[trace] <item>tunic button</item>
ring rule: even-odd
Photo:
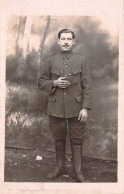
[[[67,66],[64,67],[67,68]]]
[[[67,77],[67,74],[65,74],[65,77]]]
[[[66,93],[63,94],[66,96]]]

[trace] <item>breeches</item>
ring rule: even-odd
[[[72,144],[76,144],[77,145],[82,144],[83,136],[83,135],[85,124],[82,124],[79,120],[78,122],[78,117],[67,118],[66,120],[66,118],[62,118],[56,117],[49,115],[49,125],[55,140],[56,141],[64,140],[66,139],[67,131],[67,127],[69,131],[69,137],[70,141]]]

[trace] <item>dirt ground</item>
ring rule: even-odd
[[[55,167],[55,153],[44,150],[33,150],[10,148],[6,148],[5,151],[5,182],[77,182],[75,181],[73,172],[72,167],[71,155],[67,154],[66,155],[66,169],[65,174],[61,176],[57,179],[51,181],[46,178],[47,174]],[[115,161],[96,159],[85,157],[83,157],[83,163],[82,165],[84,174],[89,181],[92,182],[117,182],[117,164]]]

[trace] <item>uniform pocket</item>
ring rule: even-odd
[[[59,65],[53,64],[52,66],[51,73],[58,76],[58,75],[62,74],[63,68],[64,67]]]
[[[56,97],[54,97],[50,96],[49,98],[48,96],[48,101],[53,102],[53,104],[56,100]]]
[[[77,74],[81,73],[81,70],[79,69],[75,70],[77,69],[73,70],[72,69],[72,74],[76,75]]]
[[[56,69],[52,70],[51,69],[51,73],[56,75],[60,75],[61,74],[60,70],[56,70],[58,69],[54,70]]]
[[[74,66],[73,64],[72,73],[72,74],[76,74],[81,73],[81,65],[79,64],[75,64]]]
[[[76,67],[76,63],[74,67],[73,65],[72,72],[72,80],[73,84],[79,84],[81,81],[81,68],[78,64]]]

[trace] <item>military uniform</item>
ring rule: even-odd
[[[49,116],[49,121],[52,132],[56,142],[61,142],[61,141],[65,142],[66,136],[67,124],[69,129],[69,137],[72,145],[81,145],[82,143],[83,129],[83,125],[78,120],[78,115],[82,108],[91,109],[91,80],[87,63],[85,58],[72,52],[74,51],[64,52],[60,51],[58,54],[48,58],[47,62],[42,67],[41,74],[38,85],[41,90],[48,93],[48,105],[47,112]],[[60,77],[65,77],[71,84],[65,89],[57,87],[53,87],[53,81],[58,79]]]
[[[48,108],[47,112],[49,116],[50,115],[57,117],[66,118],[74,117],[78,116],[81,109],[84,108],[91,109],[91,81],[89,71],[86,60],[81,56],[74,54],[72,51],[66,54],[66,52],[61,52],[58,54],[49,58],[46,63],[42,68],[41,72],[41,76],[39,82],[39,88],[49,94],[48,101]],[[65,89],[57,88],[53,88],[53,80],[55,80],[59,78],[60,77],[66,77],[69,82],[70,82],[70,86]]]

